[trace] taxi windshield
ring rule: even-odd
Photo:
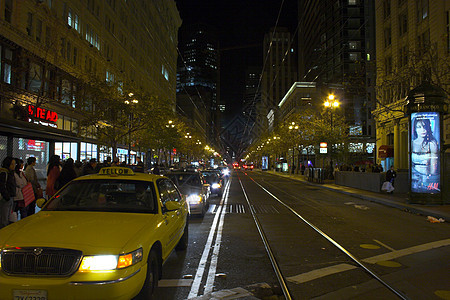
[[[100,211],[106,212],[157,213],[156,196],[152,182],[115,179],[100,180],[80,180],[72,182],[52,198],[50,201],[42,210],[47,211]]]

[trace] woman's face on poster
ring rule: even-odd
[[[426,130],[424,125],[423,122],[420,121],[416,123],[416,132],[418,137],[425,138],[427,134],[427,130]]]

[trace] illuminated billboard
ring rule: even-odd
[[[268,158],[267,156],[263,156],[262,159],[262,170],[268,170]]]
[[[410,137],[411,153],[410,159],[411,163],[411,192],[418,193],[440,193],[441,189],[440,176],[440,168],[439,164],[440,160],[440,124],[439,113],[435,112],[418,112],[411,114],[411,133]]]

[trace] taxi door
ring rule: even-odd
[[[162,208],[163,226],[161,233],[161,241],[163,245],[163,259],[165,259],[176,245],[179,239],[179,235],[180,219],[183,219],[181,210],[171,211],[165,211],[165,203],[168,201],[174,201],[172,193],[173,185],[168,179],[162,179],[157,182],[157,184],[161,200]]]

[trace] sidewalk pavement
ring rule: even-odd
[[[281,172],[256,170],[256,171],[263,172],[279,176],[286,177],[303,182],[307,184],[341,193],[362,199],[401,209],[416,214],[420,214],[426,216],[431,216],[438,219],[441,218],[448,222],[450,221],[450,205],[431,205],[409,204],[407,194],[395,194],[395,190],[393,194],[382,193],[378,193],[354,188],[335,184],[333,180],[325,180],[323,184],[309,182],[304,175],[298,174],[290,174]]]

